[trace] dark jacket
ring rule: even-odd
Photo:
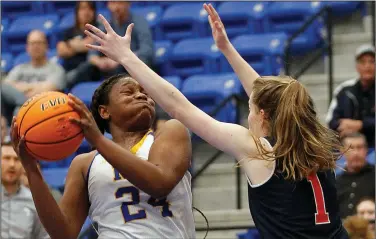
[[[344,218],[355,213],[356,208],[355,207],[360,200],[365,197],[369,197],[373,198],[375,195],[375,169],[374,165],[367,164],[357,173],[350,173],[346,172],[346,171],[337,178],[337,192],[341,218]]]
[[[333,97],[328,112],[326,120],[330,128],[334,130],[338,128],[339,124],[339,120],[344,118],[357,120],[361,120],[363,123],[363,127],[361,131],[367,138],[368,146],[373,148],[375,145],[375,83],[373,86],[366,90],[363,89],[361,84],[358,79],[352,79],[354,80],[345,81],[335,89]]]

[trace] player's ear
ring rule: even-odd
[[[103,119],[108,120],[110,117],[110,115],[106,106],[104,105],[100,105],[98,111],[100,115]]]

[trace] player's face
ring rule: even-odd
[[[252,99],[252,93],[249,100],[249,112],[248,121],[249,129],[254,135],[258,137],[262,137],[265,136],[264,133],[263,127],[264,117],[263,115],[256,105],[253,104]]]
[[[375,203],[372,201],[368,200],[360,203],[357,207],[357,215],[362,218],[366,219],[370,221],[375,220]],[[374,227],[373,223],[370,225],[372,230]]]
[[[364,54],[364,55],[360,57],[357,61],[356,68],[359,74],[361,79],[369,81],[374,81],[375,79],[375,58],[373,55],[369,54]]]
[[[355,138],[349,138],[345,139],[344,144],[346,148],[350,147],[350,149],[346,152],[345,156],[346,160],[347,168],[353,171],[357,171],[359,170],[365,165],[366,161],[367,149],[365,140],[362,138],[357,138],[353,137]]]
[[[115,124],[124,125],[125,121],[134,130],[140,130],[149,129],[151,126],[155,117],[155,102],[149,97],[141,86],[133,79],[127,78],[118,81],[113,87],[110,93],[109,98],[109,104],[107,108],[111,118],[111,121],[115,123]]]
[[[93,9],[91,8],[89,3],[84,1],[82,2],[80,2],[77,14],[78,14],[78,19],[80,23],[89,23],[95,18],[94,14],[95,14]]]
[[[1,156],[1,175],[2,183],[5,185],[13,185],[19,182],[20,178],[21,177],[23,168],[21,162],[13,148],[10,146],[2,146],[1,151],[2,155]]]
[[[27,51],[31,58],[32,59],[40,59],[46,56],[48,46],[47,41],[47,40],[43,34],[39,32],[33,32],[28,36],[27,43]]]

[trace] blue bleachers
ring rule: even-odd
[[[75,10],[76,2],[74,1],[47,1],[49,2],[44,2],[45,6],[44,7],[46,12],[49,13],[53,13],[58,14],[61,16],[66,14],[70,12],[74,12]]]
[[[263,20],[265,16],[266,12],[266,7],[268,4],[268,2],[225,2],[220,4],[218,8],[218,13],[220,16],[222,21],[226,28],[227,36],[232,37],[241,34],[263,32],[265,27],[264,26],[265,22]]]
[[[132,8],[132,12],[137,15],[142,16],[147,20],[152,31],[154,35],[153,37],[155,41],[156,40],[162,39],[162,35],[161,30],[159,26],[159,23],[162,17],[163,10],[162,7],[155,5],[157,6],[151,6],[139,8]]]
[[[169,70],[167,64],[168,60],[169,62],[170,53],[171,55],[173,45],[171,41],[166,40],[164,41],[154,41],[154,63],[158,68],[160,70],[160,74],[163,75],[167,75]]]
[[[85,137],[84,139],[77,151],[77,154],[87,153],[93,150],[92,149],[92,148],[88,141],[87,141]],[[104,134],[106,138],[111,139],[112,139],[112,135],[106,132],[104,133],[106,134]]]
[[[212,37],[207,38],[200,38],[183,40],[177,43],[174,47],[170,58],[170,62],[166,63],[169,70],[169,74],[174,75],[178,75],[182,77],[187,77],[191,75],[200,74],[204,74],[215,73],[219,72],[219,58],[221,54],[216,46]]]
[[[334,14],[338,16],[344,15],[348,15],[354,12],[359,9],[362,11],[363,16],[365,15],[366,11],[366,3],[362,1],[328,1],[322,3],[324,4],[331,7]]]
[[[62,39],[64,32],[70,28],[74,26],[75,20],[74,12],[69,12],[62,17],[58,26],[58,33],[59,39]]]
[[[308,18],[318,12],[323,6],[323,4],[319,2],[273,2],[267,10],[266,29],[267,32],[284,32],[288,34],[292,34],[296,32],[304,23]],[[303,54],[312,50],[316,48],[321,41],[320,32],[321,27],[322,29],[322,23],[318,20],[310,27],[300,36],[292,42],[292,51],[294,55],[298,55]]]
[[[182,91],[185,96],[195,105],[206,113],[210,113],[219,104],[227,97],[233,94],[240,94],[242,89],[241,84],[234,73],[229,73],[225,74],[221,74],[199,75],[192,76],[186,79],[183,84]],[[224,122],[235,123],[237,115],[235,102],[229,102],[214,118]]]
[[[13,66],[13,56],[9,53],[2,53],[1,56],[1,70],[4,72],[9,72]]]
[[[71,89],[71,93],[79,98],[89,107],[92,99],[92,96],[97,87],[102,83],[100,82],[83,82],[85,83],[80,83],[76,85]]]
[[[162,17],[160,24],[163,39],[171,40],[175,42],[182,39],[200,37],[208,36],[210,31],[209,30],[210,26],[208,24],[207,14],[203,7],[202,3],[182,3],[178,4],[174,4],[167,8]]]
[[[54,33],[58,23],[59,19],[58,15],[52,14],[47,15],[35,16],[25,16],[18,18],[12,22],[5,36],[9,44],[11,41],[10,47],[9,45],[10,50],[13,54],[17,54],[25,50],[26,39],[29,32],[35,29],[38,29],[42,31],[46,34],[50,46],[55,46],[57,39]]]
[[[51,168],[43,169],[42,172],[44,179],[48,185],[52,187],[60,190],[63,188],[64,188],[66,176],[68,171],[68,167],[63,167],[65,168]]]
[[[42,2],[32,1],[2,1],[1,4],[1,10],[2,18],[6,18],[13,19],[17,18],[21,16],[31,16],[41,14],[43,13],[43,4]]]
[[[260,75],[278,75],[282,67],[283,60],[282,59],[284,52],[285,41],[287,40],[287,35],[283,33],[274,33],[270,34],[258,34],[244,35],[234,38],[233,43],[234,47],[238,50],[240,54]],[[221,70],[224,72],[228,72],[232,71],[232,69],[225,57],[221,55],[220,62]]]
[[[40,164],[42,169],[53,168],[65,168],[69,167],[72,161],[77,155],[77,153],[75,153],[66,158],[65,159],[53,162],[45,161],[39,161]]]

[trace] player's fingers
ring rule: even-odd
[[[68,95],[69,98],[73,100],[73,101],[81,106],[87,106],[82,102],[84,101],[82,101],[77,97],[70,93]]]
[[[68,103],[74,110],[75,111],[79,114],[81,118],[86,117],[86,114],[85,109],[73,101],[71,100],[69,100]]]
[[[16,122],[14,121],[13,121],[11,129],[11,139],[13,144],[18,144],[18,127]]]
[[[211,13],[211,11],[209,7],[205,2],[203,5],[203,6],[206,11],[208,14],[209,16]]]
[[[100,21],[101,21],[105,28],[108,34],[109,33],[115,33],[111,26],[102,14],[99,14]]]
[[[208,19],[211,29],[213,29],[213,23],[210,16],[208,16]]]
[[[91,32],[87,30],[85,30],[84,33],[95,41],[102,45],[104,42],[104,40]]]
[[[87,30],[93,31],[92,32],[96,35],[101,38],[104,39],[104,38],[106,35],[106,34],[96,27],[90,24],[86,24],[85,26]]]
[[[134,23],[131,23],[127,28],[125,36],[127,36],[131,37],[132,32],[134,25]]]
[[[84,45],[89,49],[96,50],[102,52],[102,47],[100,46],[89,44]]]
[[[84,125],[81,119],[77,119],[77,118],[70,117],[69,120],[70,122],[77,125],[81,127],[84,126]]]
[[[19,141],[18,146],[18,148],[21,152],[21,150],[25,150],[26,149],[26,145],[25,138],[26,137],[22,136]]]
[[[216,20],[221,21],[219,16],[217,12],[211,4],[209,4],[209,7],[213,16]]]

